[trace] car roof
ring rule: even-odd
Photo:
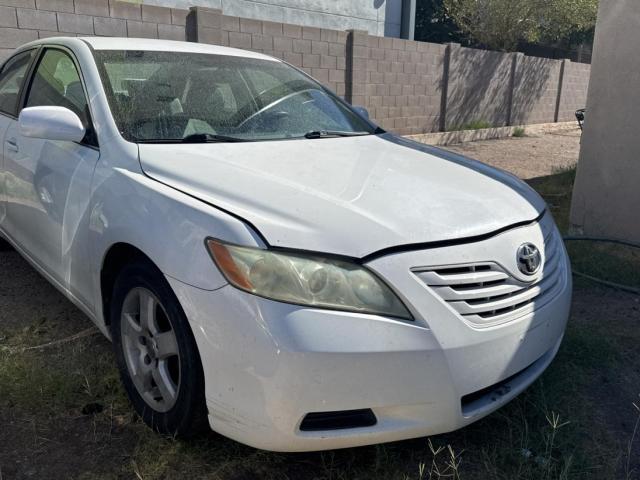
[[[128,50],[163,51],[189,53],[201,53],[219,55],[239,56],[249,58],[258,58],[268,60],[277,60],[272,57],[258,53],[244,50],[221,46],[202,43],[164,40],[140,38],[109,37],[78,37],[87,43],[95,50]]]
[[[95,50],[115,50],[160,51],[184,53],[199,53],[217,55],[223,55],[259,59],[279,62],[279,59],[256,52],[221,46],[202,43],[177,41],[141,38],[111,37],[51,37],[33,41],[19,47],[17,51],[43,44],[68,46],[77,45],[77,41],[81,40]]]

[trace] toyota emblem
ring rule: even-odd
[[[535,274],[540,269],[542,261],[541,253],[537,247],[531,243],[525,243],[520,246],[517,251],[517,262],[519,270],[524,274],[530,276]]]

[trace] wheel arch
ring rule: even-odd
[[[161,272],[155,262],[139,248],[129,243],[123,242],[119,242],[110,246],[103,257],[101,265],[99,280],[100,284],[101,305],[105,327],[110,328],[111,323],[110,310],[110,305],[114,287],[118,275],[125,266],[137,260],[144,260]]]
[[[161,433],[177,436],[188,437],[203,431],[207,424],[207,412],[202,359],[199,347],[193,334],[193,329],[177,295],[171,283],[155,262],[142,250],[130,243],[120,242],[111,245],[105,253],[100,272],[100,288],[106,328],[111,335],[115,350],[116,358],[126,390],[137,412],[150,427]],[[145,402],[140,392],[132,394],[131,373],[124,358],[122,326],[126,321],[120,320],[120,312],[113,316],[115,320],[112,325],[110,319],[113,313],[109,311],[115,295],[119,306],[121,300],[125,301],[132,288],[139,287],[142,281],[142,288],[149,288],[157,298],[166,314],[176,321],[170,320],[174,332],[180,332],[181,346],[177,351],[184,360],[179,360],[182,370],[175,385],[180,387],[180,392],[175,401],[182,403],[171,404],[167,410],[154,411],[154,406]],[[179,341],[177,337],[173,337],[177,347]],[[147,359],[147,364],[152,360]]]

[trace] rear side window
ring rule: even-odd
[[[30,50],[16,55],[7,62],[0,73],[0,112],[14,116],[17,115],[17,111],[18,101],[22,84],[35,50]]]

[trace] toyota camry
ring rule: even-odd
[[[277,59],[258,53],[196,43],[95,37],[45,39],[23,45],[4,62],[0,72],[0,236],[87,315],[112,342],[122,381],[135,411],[157,432],[187,436],[206,426],[230,438],[261,449],[291,451],[332,449],[431,435],[461,428],[498,409],[532,383],[553,360],[563,336],[571,298],[570,268],[561,237],[543,200],[521,180],[487,165],[388,133],[370,121],[365,109],[352,107],[305,73]]]

